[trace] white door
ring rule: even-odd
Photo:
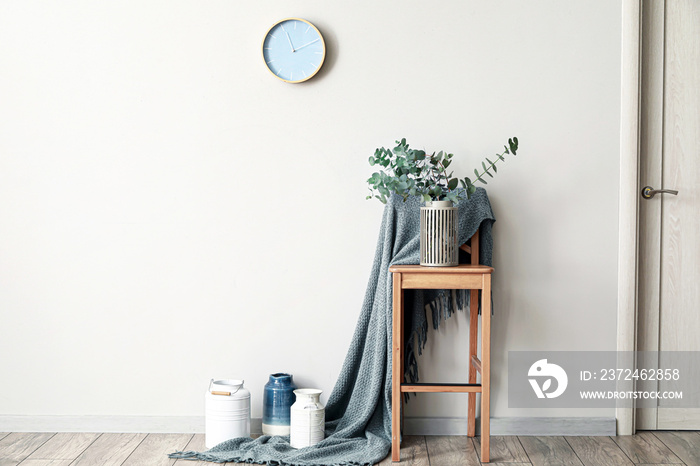
[[[640,201],[640,272],[639,295],[638,349],[666,351],[700,351],[700,0],[650,0],[643,3],[642,118],[640,185],[679,191],[678,195],[662,194]],[[662,401],[657,408],[637,410],[637,429],[700,429],[700,409],[665,408]],[[658,389],[662,391],[669,386],[660,381]]]

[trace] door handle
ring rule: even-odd
[[[649,186],[647,186],[642,189],[641,194],[644,199],[651,199],[658,193],[666,193],[674,195],[678,194],[678,190],[662,189],[656,190]]]

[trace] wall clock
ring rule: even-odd
[[[295,18],[288,18],[278,22],[271,27],[265,36],[262,47],[262,53],[266,65],[273,75],[283,81],[290,83],[298,83],[306,81],[314,76],[320,69],[325,59],[326,49],[324,40],[319,30],[312,24],[306,20]]]

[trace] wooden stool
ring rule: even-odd
[[[416,265],[396,265],[389,268],[393,276],[392,395],[392,462],[400,462],[400,433],[402,424],[403,392],[450,392],[469,393],[468,406],[468,423],[467,436],[475,437],[476,393],[481,393],[481,462],[489,462],[489,444],[490,422],[489,413],[490,391],[490,329],[491,307],[491,274],[494,268],[478,264],[478,241],[478,231],[471,239],[470,246],[464,245],[460,247],[471,254],[471,263],[452,267],[428,267]],[[403,329],[404,289],[470,289],[469,368],[468,384],[404,383],[404,340]],[[482,322],[482,337],[481,360],[477,356],[478,316],[478,290],[482,290],[481,308]],[[481,375],[481,383],[477,385],[477,370]]]

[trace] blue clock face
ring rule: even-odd
[[[321,69],[325,56],[325,43],[319,31],[309,22],[299,19],[287,19],[279,22],[270,29],[263,42],[263,57],[268,68],[275,76],[284,81],[292,83],[297,83],[305,81],[311,78]]]

